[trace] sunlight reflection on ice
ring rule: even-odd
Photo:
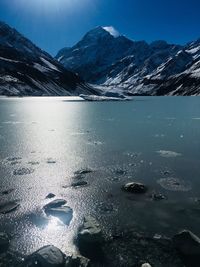
[[[59,218],[55,217],[51,217],[49,220],[48,224],[46,228],[47,232],[48,231],[56,230],[57,227],[62,226],[62,223]]]

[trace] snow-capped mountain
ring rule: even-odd
[[[89,93],[94,93],[93,89],[86,85],[78,75],[66,70],[60,63],[45,52],[40,49],[14,29],[2,22],[0,22],[0,95],[72,95],[76,95],[82,93],[86,94]]]
[[[149,44],[144,41],[133,41],[119,34],[111,25],[110,27],[97,27],[86,34],[81,41],[71,48],[65,48],[59,51],[56,57],[60,63],[61,63],[69,70],[77,72],[80,76],[88,82],[96,84],[104,91],[122,91],[131,94],[173,94],[189,95],[192,94],[200,94],[200,71],[199,67],[200,53],[200,39],[195,42],[190,43],[184,46],[171,44],[161,40]]]

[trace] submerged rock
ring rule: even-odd
[[[140,194],[146,193],[147,189],[148,190],[147,186],[143,185],[145,184],[135,182],[131,182],[126,184],[122,187],[123,190],[131,193]]]
[[[13,192],[15,190],[13,189],[8,189],[3,191],[2,190],[2,195],[7,195]]]
[[[47,267],[64,267],[65,265],[65,255],[63,254],[61,250],[53,246],[49,245],[50,246],[46,246],[33,253],[32,255],[28,256],[28,257],[25,263],[25,266],[30,267],[34,266]]]
[[[117,169],[116,172],[117,175],[124,175],[128,172],[125,170],[121,169]]]
[[[8,249],[10,241],[10,240],[7,234],[5,233],[1,233],[0,231],[0,253],[4,252]]]
[[[96,208],[96,210],[97,210],[99,214],[109,214],[113,212],[114,211],[114,207],[112,203],[102,202],[98,204]]]
[[[19,201],[10,201],[8,202],[0,203],[0,214],[5,214],[13,211],[17,209],[20,205],[18,202]]]
[[[13,175],[28,175],[34,172],[34,169],[28,168],[19,168],[21,169],[17,169],[13,171]]]
[[[38,165],[41,164],[37,161],[29,161],[28,164],[34,166],[34,165]]]
[[[175,246],[183,255],[188,256],[196,256],[200,257],[200,238],[191,232],[187,230],[184,230],[182,231],[173,237],[173,241]]]
[[[8,157],[6,160],[9,162],[22,160],[22,158],[20,157]]]
[[[74,174],[77,175],[84,175],[92,172],[92,170],[88,168],[84,169],[82,169],[75,172]]]
[[[91,216],[85,216],[83,225],[80,230],[78,234],[78,241],[84,243],[101,243],[103,240],[103,234],[99,224],[96,220],[96,219]]]
[[[79,182],[75,182],[70,185],[73,187],[77,187],[86,186],[88,183],[85,181],[77,181]]]
[[[158,201],[167,199],[168,198],[164,195],[160,193],[152,193],[151,197],[152,199],[153,200]]]
[[[90,261],[89,259],[84,257],[80,255],[72,254],[74,255],[68,256],[67,257],[65,267],[89,267],[90,265]]]
[[[184,192],[189,191],[191,190],[191,186],[189,182],[184,181],[177,178],[171,177],[167,178],[162,178],[157,181],[157,183],[165,189],[167,190],[174,191],[182,191]]]
[[[57,161],[51,158],[49,158],[48,160],[47,158],[47,163],[50,164],[55,164],[56,162]]]
[[[161,150],[156,152],[159,154],[160,154],[161,157],[170,158],[178,157],[179,156],[183,156],[181,155],[183,154],[172,151]]]

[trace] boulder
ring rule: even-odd
[[[124,190],[124,191],[137,194],[142,194],[146,192],[147,191],[147,187],[144,184],[135,182],[131,182],[126,184],[121,188]]]
[[[0,253],[4,252],[8,249],[10,241],[8,235],[5,233],[0,232]]]
[[[67,256],[65,267],[89,267],[90,265],[90,261],[89,259],[84,257],[80,255],[72,254],[71,256]]]
[[[54,198],[55,196],[55,194],[51,193],[49,193],[46,197],[46,199]]]
[[[81,254],[82,255],[87,258],[94,262],[101,262],[104,257],[104,253],[102,249],[104,240],[102,231],[99,224],[96,220],[96,219],[90,216],[85,216],[84,218],[84,222],[82,226],[79,231],[77,241],[78,247]]]
[[[174,236],[173,238],[173,242],[178,251],[184,255],[185,256],[200,256],[200,238],[191,232],[187,230],[184,230]]]
[[[50,245],[41,248],[28,257],[25,263],[26,263],[26,266],[30,266],[30,267],[34,266],[47,267],[64,267],[65,265],[65,261],[66,257],[62,252],[61,250],[56,247]]]
[[[145,263],[140,266],[142,267],[150,267],[152,266],[148,263]]]
[[[78,238],[79,242],[84,243],[101,243],[103,240],[103,236],[102,231],[98,222],[93,217],[89,216],[85,216],[83,225],[80,230],[78,234]]]

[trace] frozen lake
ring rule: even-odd
[[[0,232],[6,231],[12,235],[11,249],[24,253],[29,253],[47,244],[53,244],[64,251],[75,251],[73,240],[85,214],[90,214],[98,219],[104,231],[109,234],[112,227],[134,227],[139,230],[151,233],[172,236],[179,230],[187,228],[200,235],[200,110],[200,97],[137,97],[131,102],[99,102],[73,101],[63,98],[0,98],[0,204],[9,201],[16,201],[21,205],[15,210],[6,214],[0,214]],[[50,201],[45,197],[50,193],[56,194],[56,198],[66,199],[67,203],[73,210],[73,217],[68,227],[54,217],[46,217],[43,211],[43,206]],[[131,181],[142,182],[148,186],[148,191],[145,195],[135,196],[122,191],[120,186]],[[76,180],[75,172],[83,169],[91,169],[90,173],[85,174],[83,179],[88,185],[75,188],[70,185]],[[155,201],[151,198],[154,193],[163,195],[164,199]],[[7,194],[1,193],[8,190]]]

